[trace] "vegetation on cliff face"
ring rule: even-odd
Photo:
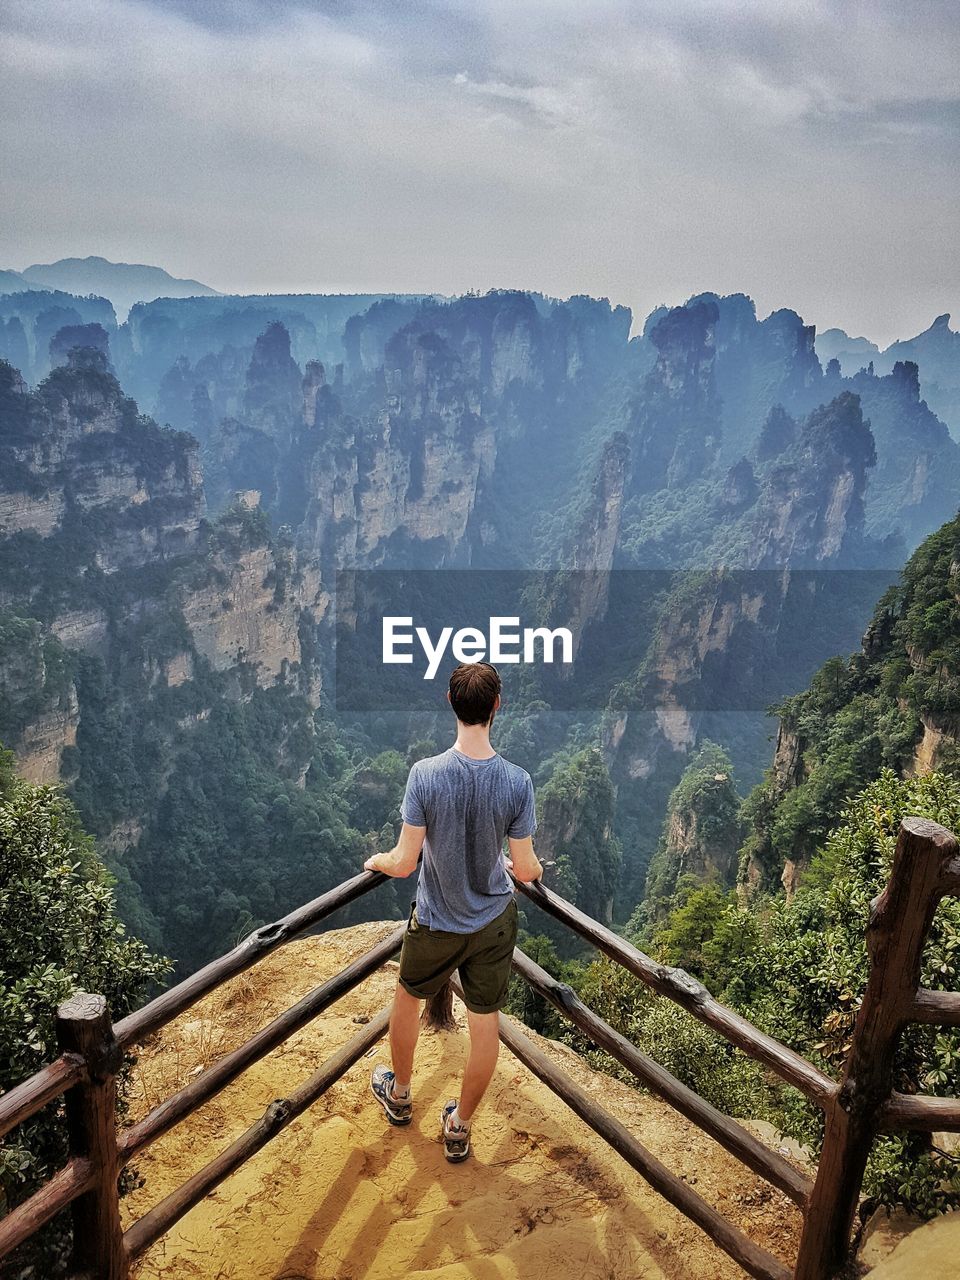
[[[865,934],[871,902],[885,887],[900,819],[912,814],[931,818],[954,830],[960,829],[960,781],[941,771],[905,781],[886,769],[844,811],[818,849],[791,898],[756,898],[747,906],[715,884],[687,888],[665,922],[649,934],[646,944],[656,959],[688,969],[720,999],[836,1077],[840,1071],[868,973]],[[768,1076],[722,1040],[604,958],[572,976],[585,1002],[694,1088],[730,1114],[765,1118],[816,1153],[822,1137],[822,1113],[789,1087],[771,1085]],[[863,1188],[871,1204],[900,1205],[926,1217],[960,1205],[960,1159],[921,1133],[881,1137],[875,1144]],[[960,1031],[913,1025],[905,1032],[897,1054],[898,1089],[953,1096],[960,1085]],[[922,983],[933,989],[956,990],[960,976],[960,900],[945,899],[936,916],[925,954]]]
[[[74,809],[56,789],[31,786],[14,776],[12,754],[0,751],[0,1094],[11,1088],[56,1056],[55,1015],[58,1005],[79,990],[105,994],[114,1017],[121,1017],[139,1003],[146,989],[167,974],[169,963],[151,952],[119,923],[111,879],[79,825]],[[0,1148],[0,1213],[22,1201],[66,1161],[66,1129],[61,1098],[14,1131]],[[58,1274],[63,1240],[57,1225],[34,1240],[22,1260],[38,1265],[43,1276]]]
[[[936,765],[953,770],[958,762],[957,734],[960,729],[960,518],[956,518],[928,537],[907,562],[899,581],[882,596],[866,632],[862,649],[847,660],[833,658],[820,669],[807,690],[783,701],[776,709],[782,724],[775,763],[763,783],[747,799],[744,814],[749,831],[741,856],[742,873],[767,889],[776,886],[786,861],[803,863],[823,840],[835,816],[853,796],[885,766],[900,772]]]
[[[5,740],[16,740],[25,727],[44,713],[49,707],[58,705],[69,694],[73,664],[72,657],[54,635],[43,635],[41,625],[34,619],[24,619],[9,611],[0,611],[0,732]]]
[[[175,756],[152,824],[123,862],[139,892],[128,913],[147,939],[161,939],[185,974],[237,942],[251,929],[267,923],[357,872],[369,850],[369,818],[351,809],[338,784],[351,767],[342,747],[322,757],[311,731],[310,708],[296,695],[282,689],[258,690],[245,703],[219,698],[181,744]],[[384,816],[396,813],[397,796]],[[364,825],[361,831],[352,825],[353,817]],[[297,783],[302,773],[309,775],[304,785]],[[356,908],[346,918],[358,918]]]
[[[708,884],[720,890],[732,886],[740,835],[740,800],[733,776],[733,767],[728,753],[716,744],[704,740],[693,755],[669,800],[661,840],[648,872],[645,894],[633,923],[634,931],[645,921],[652,921],[663,915],[666,907],[675,893],[691,885]]]
[[[618,884],[621,866],[621,849],[613,833],[615,797],[610,778],[599,751],[589,748],[556,765],[548,782],[540,789],[538,798],[539,818],[537,845],[541,860],[553,861],[557,866],[546,876],[546,882],[555,884],[558,892],[576,903],[589,914],[601,920],[610,920],[614,893]]]
[[[0,364],[0,500],[14,519],[0,534],[0,599],[10,603],[0,616],[0,728],[38,777],[62,778],[114,873],[123,917],[156,946],[175,955],[183,971],[231,945],[253,915],[259,922],[296,905],[307,886],[328,887],[360,848],[361,834],[347,827],[329,779],[307,786],[314,755],[317,667],[315,633],[306,620],[321,607],[318,571],[281,538],[272,539],[267,515],[251,502],[233,504],[217,521],[205,520],[193,438],[157,427],[126,398],[97,351],[71,351],[70,360],[30,393],[11,369]],[[49,520],[33,530],[16,526],[37,496],[58,498]],[[298,843],[305,828],[312,832],[309,859]]]
[[[877,606],[860,654],[824,663],[805,692],[784,700],[773,767],[740,808],[726,755],[712,744],[703,744],[671,796],[661,843],[651,865],[645,897],[628,929],[658,961],[683,967],[726,1003],[836,1076],[841,1071],[868,972],[865,936],[871,902],[885,886],[900,820],[909,814],[929,817],[960,831],[960,781],[958,777],[960,614],[960,517],[928,537]],[[693,1087],[732,1114],[767,1118],[815,1152],[822,1137],[821,1114],[790,1089],[780,1088],[717,1037],[604,959],[565,973],[593,1007]],[[865,1183],[868,1204],[901,1205],[926,1217],[960,1204],[960,1160],[925,1134],[885,1136],[875,1144]],[[898,1089],[955,1096],[960,1084],[960,1032],[913,1025],[904,1034],[897,1057]],[[925,953],[923,985],[956,991],[960,977],[960,901],[946,898],[938,911]],[[749,831],[740,856],[743,883],[734,891],[702,854],[708,831],[733,865],[741,826]],[[697,860],[697,875],[682,875],[686,858]],[[596,1057],[607,1070],[623,1073],[601,1054]]]

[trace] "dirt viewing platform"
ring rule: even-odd
[[[436,1280],[618,1280],[628,1276],[656,1280],[740,1280],[741,1269],[650,1187],[503,1046],[496,1075],[474,1125],[474,1153],[464,1166],[447,1165],[438,1139],[440,1106],[455,1090],[467,1049],[464,1009],[455,1002],[456,1032],[422,1032],[414,1081],[415,1117],[409,1128],[391,1129],[368,1089],[370,1068],[389,1054],[384,1040],[313,1106],[185,1217],[144,1255],[132,1273],[140,1280],[390,1280],[398,1276]],[[135,1121],[290,1004],[388,935],[396,922],[374,922],[295,941],[263,959],[157,1033],[144,1047],[134,1072],[130,1119]],[[145,1184],[122,1201],[125,1222],[133,1221],[255,1121],[273,1099],[292,1089],[390,1000],[397,967],[392,961],[156,1143],[136,1164]],[[664,1102],[592,1070],[571,1048],[523,1030],[581,1086],[741,1229],[787,1263],[796,1253],[801,1217],[787,1197],[748,1171]],[[954,1215],[913,1234],[873,1275],[892,1279],[934,1271],[939,1256],[960,1238],[960,1216]],[[895,1232],[876,1238],[871,1262],[898,1241]],[[758,1135],[775,1144],[770,1126],[755,1125]]]

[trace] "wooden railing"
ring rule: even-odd
[[[65,1091],[70,1153],[68,1163],[32,1196],[0,1220],[0,1260],[66,1207],[73,1206],[73,1251],[71,1269],[78,1280],[124,1280],[134,1259],[225,1177],[329,1087],[385,1032],[388,1011],[372,1021],[290,1098],[271,1105],[264,1117],[234,1144],[127,1231],[121,1232],[117,1180],[121,1171],[142,1150],[377,969],[399,951],[404,926],[303,999],[119,1136],[114,1121],[116,1078],[124,1050],[147,1037],[235,975],[386,880],[381,873],[364,872],[277,921],[255,931],[234,949],[112,1026],[103,996],[80,994],[60,1006],[56,1023],[61,1057],[0,1098],[0,1139]]]
[[[517,884],[527,897],[657,992],[672,1000],[802,1093],[825,1111],[825,1140],[814,1182],[729,1117],[707,1103],[587,1008],[567,985],[557,982],[518,949],[514,957],[515,971],[587,1036],[744,1164],[789,1196],[805,1215],[794,1271],[749,1239],[647,1150],[625,1127],[588,1096],[509,1020],[500,1016],[500,1037],[510,1050],[654,1187],[758,1280],[828,1280],[844,1265],[867,1157],[877,1132],[901,1129],[960,1131],[960,1099],[904,1095],[893,1090],[893,1058],[900,1033],[908,1022],[960,1026],[960,994],[920,989],[922,950],[938,903],[947,894],[960,894],[960,859],[956,837],[933,822],[911,817],[902,823],[888,886],[873,905],[866,935],[871,969],[839,1083],[720,1003],[684,971],[660,965],[541,884]],[[341,1077],[388,1030],[389,1008],[383,1010],[290,1096],[269,1105],[264,1116],[207,1165],[123,1232],[116,1184],[121,1170],[150,1144],[396,955],[402,943],[403,925],[117,1136],[115,1120],[116,1076],[125,1051],[236,974],[384,881],[380,873],[365,872],[250,936],[236,948],[113,1026],[103,997],[81,993],[60,1007],[57,1022],[61,1057],[0,1098],[0,1138],[65,1092],[70,1158],[35,1194],[0,1220],[0,1260],[68,1205],[73,1215],[72,1272],[78,1280],[126,1280],[131,1262]]]

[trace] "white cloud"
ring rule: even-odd
[[[88,251],[149,261],[225,288],[377,288],[454,290],[500,285],[607,294],[640,310],[706,288],[751,291],[762,309],[790,304],[822,324],[843,323],[884,339],[957,305],[955,138],[959,29],[951,8],[920,0],[902,13],[892,4],[719,0],[509,0],[338,7],[338,16],[295,6],[184,4],[179,8],[129,0],[8,0],[0,17],[0,101],[16,126],[0,133],[0,160],[6,176],[0,266]]]

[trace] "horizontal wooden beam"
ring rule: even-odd
[[[119,1141],[121,1167],[131,1161],[146,1147],[225,1087],[247,1068],[270,1052],[377,970],[400,949],[405,925],[401,925],[386,938],[279,1016],[236,1049],[222,1057],[189,1084],[167,1099],[136,1124],[127,1129]]]
[[[0,1139],[55,1098],[86,1077],[86,1068],[83,1058],[75,1054],[64,1054],[0,1096]]]
[[[500,1037],[509,1050],[596,1132],[659,1193],[696,1224],[755,1280],[791,1280],[791,1271],[775,1257],[758,1246],[735,1227],[637,1141],[627,1128],[602,1108],[563,1072],[536,1046],[500,1014]],[[462,995],[458,984],[454,982],[455,989]]]
[[[364,895],[387,879],[382,873],[365,871],[271,924],[260,927],[245,938],[236,948],[212,961],[185,980],[117,1023],[114,1029],[116,1038],[123,1049],[138,1042],[164,1025],[218,986],[338,910]]]
[[[877,1128],[882,1131],[910,1129],[930,1132],[941,1131],[960,1132],[960,1098],[925,1095],[910,1095],[894,1092],[881,1110]]]
[[[779,1154],[773,1151],[740,1124],[711,1105],[611,1027],[584,1004],[570,987],[554,979],[517,948],[514,953],[513,967],[526,982],[588,1036],[594,1043],[608,1052],[647,1086],[752,1170],[786,1193],[802,1210],[812,1189],[812,1182]]]
[[[259,1120],[207,1165],[135,1223],[124,1233],[124,1246],[129,1259],[135,1258],[151,1245],[210,1192],[311,1105],[384,1035],[389,1025],[390,1007],[383,1010],[340,1050],[327,1060],[321,1068],[287,1098],[273,1101]]]
[[[838,1093],[837,1084],[798,1053],[762,1032],[743,1017],[714,999],[707,989],[683,970],[659,964],[539,882],[527,883],[515,881],[519,888],[532,902],[563,923],[658,993],[670,999],[717,1032],[749,1056],[762,1063],[824,1109]]]
[[[94,1167],[88,1159],[75,1158],[58,1171],[29,1198],[0,1219],[0,1259],[20,1245],[72,1202],[92,1188],[96,1179]]]
[[[922,989],[918,991],[915,1003],[911,1011],[910,1020],[928,1024],[947,1026],[960,1026],[960,993]]]

